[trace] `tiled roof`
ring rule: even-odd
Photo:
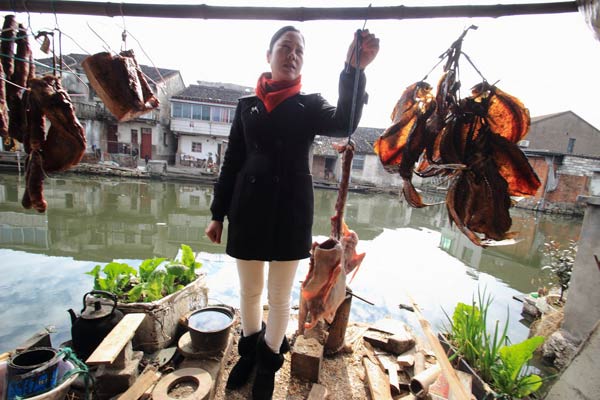
[[[84,54],[71,53],[62,56],[62,70],[67,71],[71,70],[82,73],[81,62],[90,55]],[[163,79],[174,74],[178,74],[179,70],[174,70],[162,68],[156,68],[152,66],[142,65],[140,63],[140,68],[145,75],[152,81],[157,82],[161,82],[161,75]],[[52,57],[47,57],[49,58],[36,59],[36,72],[39,74],[45,74],[51,72],[52,68]],[[151,84],[154,82],[148,82]]]
[[[355,142],[356,150],[355,149],[356,154],[373,154],[373,144],[382,133],[383,133],[384,129],[367,127],[358,127],[352,136],[352,140]],[[313,152],[315,155],[328,156],[336,156],[337,152],[332,148],[332,143],[337,142],[343,142],[347,138],[333,138],[325,136],[317,136],[314,143]]]
[[[571,113],[573,112],[569,111],[565,111],[563,112],[555,113],[543,115],[539,116],[531,117],[531,122],[533,123],[552,118],[557,117],[564,114]]]
[[[190,85],[182,91],[173,96],[172,99],[188,100],[192,101],[218,103],[235,105],[240,97],[254,94],[253,90],[249,88],[246,90],[241,89],[237,90],[220,86]]]

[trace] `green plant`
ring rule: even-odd
[[[506,399],[521,398],[530,394],[538,390],[541,386],[543,381],[541,377],[535,374],[524,374],[524,368],[532,357],[535,351],[544,341],[544,337],[540,336],[536,336],[517,344],[502,347],[499,351],[499,360],[494,366],[492,370],[493,387]]]
[[[102,290],[114,293],[117,297],[121,297],[129,286],[132,278],[137,276],[137,271],[132,267],[125,263],[119,263],[114,261],[106,264],[103,269],[100,265],[96,265],[91,271],[85,273],[94,277],[94,290]],[[104,277],[100,276],[100,272],[104,272]]]
[[[488,311],[493,299],[487,296],[485,292],[478,291],[478,296],[477,303],[473,300],[471,306],[464,303],[458,303],[455,309],[451,321],[450,339],[460,355],[473,367],[477,369],[482,379],[488,381],[491,379],[492,369],[497,359],[499,349],[503,346],[508,343],[507,331],[508,327],[508,317],[505,322],[504,327],[501,332],[499,329],[499,321],[496,321],[493,333],[489,334],[487,330],[488,318]]]
[[[114,293],[122,302],[152,302],[180,290],[197,278],[196,270],[201,267],[201,263],[197,262],[190,246],[181,244],[182,256],[181,261],[170,261],[165,265],[166,258],[154,258],[143,260],[137,270],[125,263],[110,262],[103,267],[97,265],[90,271],[85,273],[94,277],[94,290],[104,290]]]
[[[575,241],[571,240],[566,248],[562,249],[560,243],[553,241],[548,242],[544,244],[543,254],[549,259],[549,264],[542,267],[542,270],[549,270],[552,275],[552,282],[559,286],[561,291],[559,302],[563,301],[564,292],[568,289],[577,250],[577,245]]]
[[[474,299],[471,305],[458,302],[451,320],[446,313],[451,325],[448,336],[457,353],[478,372],[482,380],[488,383],[497,394],[497,398],[507,399],[520,398],[532,393],[540,388],[542,383],[542,378],[534,374],[525,374],[524,369],[536,350],[544,341],[544,337],[535,337],[510,346],[507,335],[508,323],[508,316],[502,330],[499,329],[499,321],[495,322],[492,333],[488,333],[488,312],[493,299],[478,291],[477,304]]]

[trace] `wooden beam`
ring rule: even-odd
[[[104,339],[89,357],[86,361],[86,364],[93,365],[112,364],[116,359],[127,344],[133,337],[137,329],[146,316],[146,313],[133,313],[126,314]]]
[[[505,16],[541,14],[569,13],[578,11],[576,1],[516,4],[435,6],[423,7],[394,6],[376,7],[238,7],[180,4],[168,4],[119,3],[83,1],[13,0],[0,0],[0,10],[7,12],[37,12],[42,13],[88,15],[112,17],[126,16],[131,17],[214,19],[255,20],[280,20],[299,21],[322,20],[377,20],[388,19],[393,20],[435,18],[474,17],[490,17],[495,18]]]
[[[116,400],[136,400],[140,398],[146,391],[149,388],[153,385],[160,379],[161,375],[154,367],[148,367],[142,374],[128,390],[120,395]]]

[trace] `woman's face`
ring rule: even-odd
[[[303,38],[300,33],[293,31],[288,31],[281,36],[273,45],[273,49],[267,52],[267,60],[271,66],[272,80],[283,80],[288,81],[296,79],[300,75],[303,64],[304,43]]]

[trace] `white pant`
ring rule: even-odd
[[[269,310],[265,338],[265,342],[273,352],[278,353],[288,325],[290,310],[290,299],[292,286],[299,260],[291,261],[270,261],[267,281]],[[248,336],[261,330],[262,324],[262,312],[261,297],[264,285],[264,261],[244,260],[236,259],[240,284],[240,306],[242,327],[244,336]]]

